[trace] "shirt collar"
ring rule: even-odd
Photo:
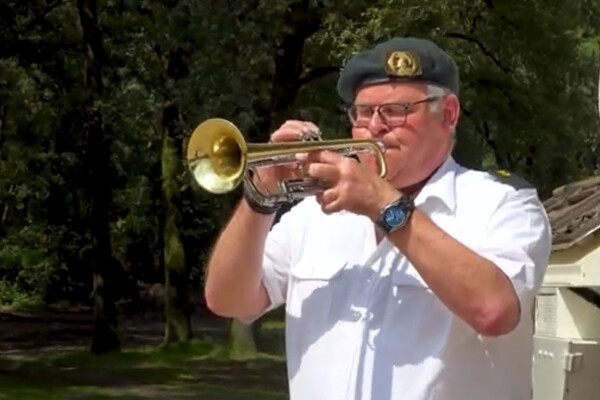
[[[440,200],[448,209],[450,212],[454,212],[456,207],[456,203],[455,182],[458,165],[450,155],[447,159],[430,178],[415,199],[415,205],[418,206],[422,205],[431,200],[436,199]]]

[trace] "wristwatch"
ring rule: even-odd
[[[383,208],[376,223],[385,233],[389,233],[393,231],[401,228],[407,223],[414,208],[414,203],[411,197],[407,196],[403,196],[398,199],[390,203]]]

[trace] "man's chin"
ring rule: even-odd
[[[399,150],[394,150],[390,152],[386,152],[385,157],[386,164],[388,165],[388,169],[392,169],[398,171],[406,167],[407,160]]]
[[[400,181],[404,181],[401,179],[402,175],[406,175],[407,172],[410,173],[410,171],[406,171],[407,167],[402,160],[394,159],[392,160],[386,160],[387,173],[385,180],[394,185],[396,185]]]

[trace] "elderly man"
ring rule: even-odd
[[[384,144],[388,173],[386,179],[379,178],[371,156],[360,161],[325,151],[298,156],[309,176],[327,183],[325,191],[296,205],[271,228],[276,209],[262,207],[246,195],[219,239],[210,260],[205,291],[209,307],[218,314],[250,321],[285,303],[287,360],[292,400],[340,399],[473,400],[526,400],[531,398],[532,306],[548,263],[551,235],[547,216],[534,188],[514,176],[470,170],[457,164],[451,156],[459,113],[459,76],[453,59],[431,41],[413,38],[395,38],[351,57],[338,80],[338,95],[348,103],[353,138],[379,140]],[[271,135],[273,142],[295,140],[316,127],[310,122],[288,121]],[[261,180],[270,186],[290,172],[280,168],[262,172]]]

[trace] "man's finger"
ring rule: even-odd
[[[289,120],[285,122],[283,126],[288,127],[293,127],[293,128],[303,132],[318,132],[319,128],[313,123],[308,121],[294,120]]]
[[[291,140],[301,140],[313,138],[319,134],[320,130],[314,123],[306,121],[294,120],[287,120],[272,136],[272,141],[277,141],[280,136],[280,131],[289,133],[294,135]]]
[[[318,130],[317,126],[313,123],[308,121],[296,120],[286,120],[282,126],[283,127],[292,127],[301,130],[303,129]]]
[[[321,204],[321,208],[324,213],[326,214],[330,214],[344,210],[340,202],[340,200],[336,200],[328,203],[325,202]]]
[[[341,162],[344,158],[339,152],[325,150],[318,153],[316,156],[320,162],[331,164],[337,164]]]
[[[328,188],[323,191],[320,195],[320,204],[322,205],[331,203],[337,200],[339,196],[339,191],[335,188]]]
[[[309,163],[306,168],[306,172],[310,177],[318,180],[325,181],[331,184],[335,184],[339,179],[339,170],[336,166],[328,164],[320,163]]]
[[[337,164],[343,160],[344,156],[337,152],[325,150],[316,150],[303,153],[296,154],[296,160],[307,163],[316,163]]]
[[[271,135],[270,142],[281,142],[298,141],[301,134],[300,130],[292,127],[282,127]]]

